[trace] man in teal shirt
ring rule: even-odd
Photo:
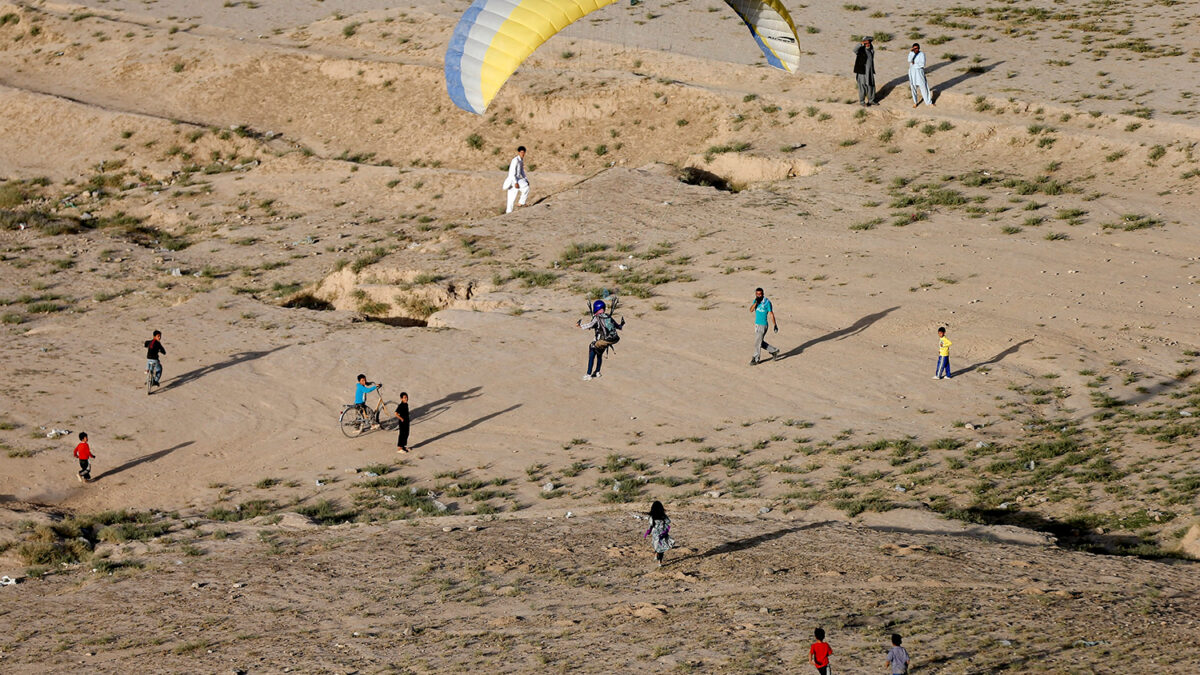
[[[764,347],[774,360],[781,351],[776,347],[769,345],[765,340],[769,319],[775,333],[778,333],[778,326],[770,300],[765,297],[762,287],[756,289],[754,302],[751,308],[755,318],[755,346],[754,355],[749,365],[757,365],[760,361],[760,352]]]

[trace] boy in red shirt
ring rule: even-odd
[[[825,641],[825,631],[819,627],[814,630],[816,641],[810,646],[810,663],[816,668],[819,675],[829,675],[830,671],[830,658],[832,651],[830,647]]]
[[[88,440],[88,435],[84,432],[79,432],[80,443],[75,447],[74,456],[79,460],[80,470],[78,473],[78,477],[81,482],[90,482],[91,476],[90,459],[96,456],[91,452]]]

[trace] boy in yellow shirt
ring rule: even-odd
[[[949,349],[952,344],[950,340],[946,338],[946,329],[940,326],[937,331],[939,336],[938,345],[939,354],[934,379],[951,378],[949,358]]]

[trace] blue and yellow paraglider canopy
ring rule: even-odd
[[[481,115],[507,79],[532,52],[558,32],[585,15],[611,4],[617,0],[475,0],[456,26],[445,57],[445,78],[449,95],[457,107]],[[799,64],[799,40],[791,17],[779,0],[725,0],[743,20],[771,66],[793,73]]]

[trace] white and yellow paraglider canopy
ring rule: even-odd
[[[568,25],[588,14],[610,4],[616,0],[475,0],[456,26],[445,56],[445,77],[449,96],[459,108],[481,115],[507,79],[534,50]],[[746,25],[771,66],[793,73],[799,65],[799,40],[791,17],[779,0],[725,0]]]

